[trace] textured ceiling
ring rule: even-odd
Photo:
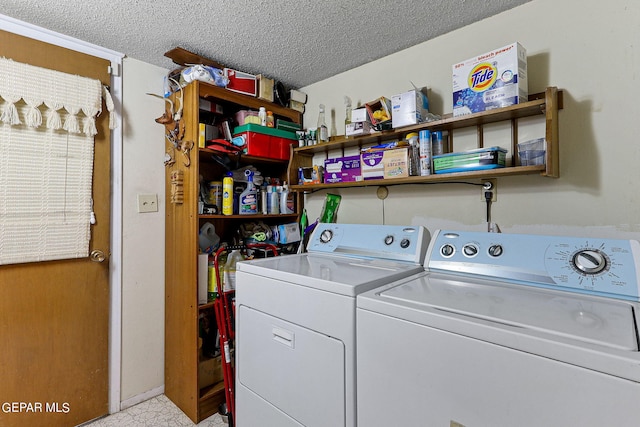
[[[411,0],[383,1],[358,0],[325,2],[306,0],[192,0],[184,2],[169,1],[115,0],[94,2],[90,0],[0,0],[0,13],[38,26],[120,52],[130,57],[166,68],[176,67],[163,55],[167,51],[178,46],[242,71],[270,76],[293,88],[305,86],[517,6],[531,0]]]

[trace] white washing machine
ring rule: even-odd
[[[307,246],[308,253],[242,262],[238,265],[236,298],[236,420],[239,427],[272,427],[305,426],[332,427],[356,425],[356,389],[355,367],[356,353],[356,296],[361,293],[424,270],[423,264],[430,233],[423,227],[350,224],[318,224]]]
[[[425,262],[426,272],[360,295],[357,299],[357,347],[358,425],[363,426],[464,426],[468,427],[537,426],[640,426],[640,359],[637,317],[640,309],[638,288],[640,247],[637,241],[463,232],[437,231],[432,238]]]

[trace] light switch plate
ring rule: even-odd
[[[158,201],[157,194],[137,194],[137,200],[138,212],[141,213],[154,212],[158,212]]]

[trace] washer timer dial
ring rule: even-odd
[[[608,262],[607,256],[601,251],[597,249],[583,249],[576,252],[573,256],[571,261],[574,268],[586,275],[595,275],[600,273],[607,268]]]

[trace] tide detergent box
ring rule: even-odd
[[[460,116],[513,105],[528,100],[527,64],[526,50],[517,42],[453,65],[453,116]]]

